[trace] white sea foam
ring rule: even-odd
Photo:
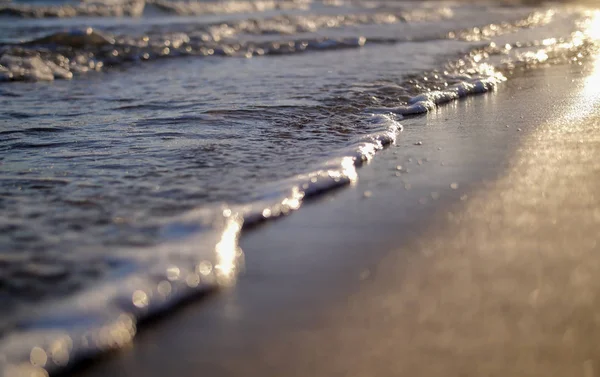
[[[126,345],[134,338],[138,321],[161,312],[192,296],[233,284],[244,265],[244,255],[237,242],[242,226],[248,226],[285,215],[299,208],[306,199],[345,185],[351,184],[357,180],[356,168],[372,158],[377,151],[394,142],[401,126],[392,115],[371,115],[365,120],[380,129],[338,151],[309,173],[299,175],[266,188],[262,199],[243,205],[221,205],[196,209],[165,222],[161,229],[163,242],[152,248],[141,250],[121,250],[116,254],[126,267],[105,278],[104,282],[62,301],[38,308],[31,317],[16,324],[13,331],[0,340],[0,376],[8,377],[41,373],[54,373],[82,359]]]
[[[466,96],[485,93],[495,88],[500,83],[507,79],[499,72],[495,72],[494,74],[487,77],[477,78],[455,84],[442,91],[434,91],[415,96],[409,99],[407,104],[395,107],[373,108],[366,110],[378,113],[384,113],[388,112],[398,114],[405,116],[421,114],[429,112],[437,108],[439,105],[454,101]]]
[[[63,79],[72,79],[73,73],[49,60],[44,60],[39,56],[14,56],[9,54],[5,54],[0,57],[0,81],[20,80],[27,81],[51,81],[56,78]]]

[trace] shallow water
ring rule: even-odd
[[[489,4],[467,5],[449,2],[347,1],[175,2],[155,1],[143,3],[12,2],[0,5],[0,133],[0,292],[3,341],[0,345],[0,369],[6,374],[19,368],[44,368],[52,372],[79,358],[121,345],[133,337],[137,319],[165,309],[192,293],[234,282],[244,258],[236,243],[241,227],[283,215],[299,207],[303,199],[355,181],[355,168],[397,137],[402,118],[434,110],[437,105],[494,89],[516,70],[531,69],[544,64],[577,64],[596,51],[597,14],[583,8],[508,6]],[[43,365],[32,364],[32,347],[42,345],[46,355],[58,340],[66,356]],[[112,329],[114,337],[101,332]]]

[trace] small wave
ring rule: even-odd
[[[84,1],[78,4],[44,5],[16,4],[9,1],[0,3],[0,16],[27,18],[60,18],[83,17],[141,17],[146,7],[150,5],[163,12],[179,15],[210,15],[240,13],[258,13],[273,10],[279,10],[308,9],[312,0],[287,0],[283,1],[267,0],[243,1],[199,1],[131,0],[120,1]]]
[[[552,9],[544,11],[537,11],[532,13],[524,19],[518,20],[514,22],[510,22],[494,23],[462,30],[449,32],[448,37],[452,39],[457,39],[470,42],[486,40],[502,35],[515,32],[521,29],[526,29],[543,26],[549,24],[553,19],[556,14],[555,10]]]
[[[79,17],[121,17],[125,16],[134,17],[138,17],[142,15],[145,5],[145,0],[130,0],[122,2],[85,2],[78,4],[72,4],[44,6],[20,4],[9,3],[0,5],[0,16],[18,17],[25,18],[56,18]]]
[[[115,272],[105,282],[61,302],[40,308],[28,319],[20,321],[0,342],[0,375],[8,376],[41,373],[54,373],[83,359],[124,346],[135,336],[137,323],[141,320],[169,309],[181,301],[234,283],[244,264],[244,254],[237,244],[241,229],[285,215],[301,206],[303,200],[354,182],[357,178],[356,168],[372,158],[377,151],[394,142],[401,127],[392,115],[371,115],[367,121],[380,127],[379,131],[355,141],[307,174],[302,174],[268,188],[261,199],[248,204],[231,206],[223,205],[193,210],[177,218],[164,223],[161,231],[163,243],[143,251],[134,249],[120,250],[117,255],[124,270]]]
[[[405,103],[397,106],[369,107],[364,111],[378,113],[392,113],[404,116],[409,116],[427,113],[434,110],[440,105],[455,101],[468,96],[486,93],[495,89],[497,85],[507,80],[506,76],[519,69],[530,69],[546,64],[562,64],[583,59],[587,56],[593,55],[599,48],[597,44],[584,38],[583,34],[576,31],[569,40],[547,42],[543,49],[536,43],[529,46],[520,45],[519,49],[508,45],[500,48],[493,44],[481,49],[475,49],[462,59],[448,64],[444,73],[432,72],[423,74],[424,80],[419,82],[410,80],[391,94],[401,92],[401,96],[416,88],[428,90],[427,92],[407,98]],[[379,90],[376,88],[366,93],[373,98],[384,97]],[[496,60],[496,65],[481,61],[484,56],[489,60]],[[387,85],[378,85],[385,88]]]
[[[408,104],[391,108],[387,107],[383,108],[371,108],[366,111],[379,112],[389,112],[405,116],[422,114],[434,110],[437,106],[451,102],[470,95],[486,93],[496,88],[497,84],[507,80],[500,72],[496,72],[491,75],[484,76],[483,78],[471,78],[467,81],[463,81],[458,84],[453,85],[442,91],[433,91],[413,97],[408,100]]]
[[[273,0],[237,1],[205,2],[195,1],[176,1],[152,0],[148,2],[163,11],[180,15],[204,15],[242,13],[255,13],[273,10],[307,9],[312,1],[310,0],[277,1]]]
[[[440,8],[426,11],[418,8],[414,9],[390,12],[390,11],[371,13],[361,13],[333,15],[282,15],[264,19],[254,19],[244,20],[236,23],[213,25],[206,30],[217,40],[245,33],[254,35],[269,34],[293,34],[315,32],[321,29],[337,28],[361,25],[378,25],[393,24],[402,22],[411,23],[437,21],[454,17],[451,8],[442,7]]]
[[[37,143],[31,142],[18,142],[13,144],[9,144],[6,148],[7,150],[16,149],[37,149],[41,148],[46,149],[63,147],[74,144],[71,142],[48,142],[44,143],[36,142]]]
[[[102,46],[115,44],[114,38],[106,36],[98,31],[91,28],[87,28],[82,30],[74,29],[67,32],[59,32],[40,38],[29,41],[22,44],[23,46],[32,45],[32,46],[39,45],[47,45],[66,46],[76,48],[81,48],[89,46]]]
[[[114,66],[129,62],[149,61],[167,57],[186,56],[230,56],[245,57],[299,53],[307,51],[362,47],[366,43],[372,44],[410,41],[401,38],[366,38],[362,36],[333,38],[317,37],[299,37],[303,33],[316,33],[319,29],[349,27],[358,25],[434,21],[453,17],[452,9],[442,7],[430,9],[416,8],[392,12],[361,13],[344,15],[283,15],[263,19],[234,21],[220,24],[197,25],[187,32],[163,32],[159,30],[144,36],[111,35],[91,28],[77,29],[55,33],[20,44],[6,44],[0,48],[0,81],[50,81],[56,79],[67,79],[92,71],[98,71],[107,66]],[[470,40],[507,33],[524,28],[530,28],[549,22],[554,15],[553,11],[532,13],[528,17],[510,23],[496,24],[450,33],[440,38]],[[277,40],[265,41],[263,37],[255,41],[241,35],[282,35]]]
[[[75,50],[70,46],[54,50],[25,48],[21,46],[6,46],[0,50],[0,81],[51,81],[55,79],[71,79],[76,75],[99,70],[106,66],[114,66],[129,62],[144,61],[167,57],[182,56],[222,56],[245,57],[289,54],[313,51],[362,47],[367,41],[365,37],[303,39],[279,42],[243,43],[226,43],[206,42],[202,40],[191,40],[186,34],[170,35],[167,40],[159,41],[142,40],[138,45],[130,44],[114,43],[88,28],[88,32],[59,33],[27,43],[30,45],[40,43],[48,43],[59,47],[63,43],[73,42],[85,46],[83,50]],[[374,38],[370,43],[378,43]],[[90,46],[96,50],[89,51]]]

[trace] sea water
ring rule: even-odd
[[[336,0],[227,1],[112,0],[108,1],[0,1],[0,323],[0,376],[57,372],[81,359],[127,344],[134,337],[139,319],[169,310],[175,303],[192,295],[234,283],[248,256],[237,246],[238,235],[256,223],[281,217],[299,209],[303,200],[356,182],[358,167],[401,136],[402,118],[427,113],[446,103],[494,90],[516,72],[551,64],[579,64],[596,52],[600,16],[594,11],[581,6],[429,1]]]

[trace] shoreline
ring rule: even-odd
[[[454,288],[459,269],[452,268],[451,251],[444,251],[444,245],[450,245],[456,253],[470,249],[454,239],[462,231],[478,224],[446,217],[448,212],[471,216],[485,225],[485,210],[477,217],[472,203],[491,203],[514,183],[511,174],[519,174],[514,159],[525,151],[535,151],[538,134],[571,105],[586,79],[572,71],[572,65],[540,69],[510,80],[496,92],[444,106],[426,116],[402,121],[404,128],[395,146],[379,153],[375,161],[359,170],[359,184],[304,205],[302,211],[280,221],[265,224],[242,236],[241,245],[246,254],[246,271],[236,287],[183,306],[167,318],[157,320],[149,327],[142,329],[130,347],[71,373],[78,376],[191,375],[202,372],[212,375],[360,375],[368,372],[382,374],[401,371],[418,375],[438,375],[445,370],[475,376],[479,363],[453,363],[464,351],[447,330],[462,329],[460,319],[452,316],[446,321],[424,324],[419,322],[422,315],[439,316],[446,302],[434,268],[440,262],[449,289]],[[495,361],[498,349],[495,343],[487,348]],[[486,363],[486,371],[493,373],[500,364]],[[492,225],[505,230],[509,219]],[[476,228],[474,237],[487,231]],[[412,364],[400,355],[417,359]],[[421,303],[421,293],[430,298]],[[477,343],[478,337],[472,337],[470,345]],[[591,112],[584,120],[598,116]],[[442,251],[427,255],[429,249]],[[508,318],[501,314],[497,320]]]

